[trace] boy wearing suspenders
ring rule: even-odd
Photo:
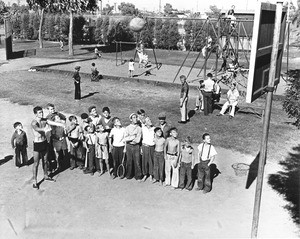
[[[203,193],[207,193],[211,191],[211,185],[212,187],[210,172],[210,167],[209,167],[213,162],[217,153],[215,149],[211,144],[211,139],[209,134],[205,133],[202,137],[203,141],[198,147],[198,157],[200,161],[198,164],[198,172],[197,176],[198,178],[198,188],[195,189],[198,190],[203,190]]]

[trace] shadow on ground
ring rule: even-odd
[[[274,190],[283,195],[285,199],[288,203],[285,207],[290,213],[294,221],[298,224],[300,224],[299,215],[299,199],[300,195],[299,191],[300,187],[300,145],[293,147],[293,152],[290,152],[286,159],[279,162],[283,169],[283,170],[269,176],[268,182]]]
[[[13,155],[10,155],[6,156],[2,159],[0,159],[0,166],[4,164],[13,159]]]

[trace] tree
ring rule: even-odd
[[[102,13],[105,15],[111,15],[113,11],[114,7],[115,6],[110,6],[109,4],[105,4],[107,5],[103,8]]]
[[[127,3],[123,2],[118,6],[118,8],[120,11],[122,15],[138,15],[139,11],[135,6],[135,5],[131,3]]]
[[[288,79],[288,86],[285,93],[285,98],[283,102],[283,108],[286,112],[287,113],[289,118],[291,118],[295,119],[295,124],[299,129],[300,127],[300,77],[300,70],[290,70],[288,73],[289,78]]]
[[[90,11],[94,11],[97,7],[96,0],[57,0],[56,5],[55,7],[64,12],[68,12],[70,17],[69,34],[69,55],[73,56],[74,55],[73,44],[73,38],[74,14],[77,13]]]
[[[166,3],[166,5],[164,7],[164,12],[166,16],[174,16],[177,15],[173,13],[178,10],[176,9],[174,9],[170,3]]]
[[[215,18],[219,19],[220,18],[222,14],[221,13],[221,9],[220,9],[215,5],[211,5],[209,6],[210,10],[211,11],[207,12],[206,13],[209,18]]]
[[[0,24],[3,24],[4,22],[4,15],[8,13],[8,9],[4,2],[2,1],[0,1]]]
[[[102,35],[103,37],[102,29],[103,19],[101,18],[97,18],[95,30],[94,35],[95,37],[95,41],[98,43],[103,42]]]

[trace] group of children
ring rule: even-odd
[[[151,119],[145,115],[145,111],[141,109],[136,113],[132,113],[129,117],[131,123],[125,127],[122,126],[121,120],[117,117],[111,118],[109,107],[103,107],[101,115],[97,113],[96,107],[92,106],[88,108],[89,114],[85,113],[81,114],[81,119],[80,123],[75,115],[70,115],[67,120],[63,114],[56,112],[53,104],[48,104],[49,115],[45,118],[49,127],[39,128],[39,132],[44,131],[48,144],[47,151],[54,150],[57,163],[57,170],[69,160],[70,164],[70,170],[77,168],[83,169],[83,173],[92,175],[97,174],[100,176],[107,172],[114,180],[118,175],[117,169],[125,158],[125,175],[119,178],[132,179],[133,177],[140,182],[145,181],[149,178],[152,183],[157,183],[160,185],[171,186],[175,189],[181,189],[192,190],[193,185],[192,178],[192,169],[198,164],[198,189],[208,193],[211,189],[210,175],[206,168],[213,163],[216,153],[215,149],[210,143],[210,136],[204,133],[203,142],[198,149],[199,153],[196,155],[189,136],[181,143],[178,138],[178,130],[167,123],[165,113],[160,113],[158,117],[159,123],[156,127],[152,124]],[[15,130],[12,139],[12,145],[15,149],[16,155],[16,166],[21,166],[21,157],[26,164],[27,160],[27,139],[26,134],[22,129],[21,123],[17,122],[14,124]],[[49,163],[52,159],[48,152],[46,160]],[[45,170],[51,171],[49,167]]]

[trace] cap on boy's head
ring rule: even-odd
[[[79,70],[81,67],[80,66],[76,66],[75,69],[75,70]]]
[[[81,116],[82,121],[83,120],[88,118],[89,117],[87,113],[82,113]]]
[[[137,118],[137,114],[136,113],[132,113],[131,115],[130,113],[129,119],[133,119],[131,118],[135,115]]]
[[[14,129],[15,128],[20,125],[22,125],[21,122],[15,122],[13,125]]]
[[[96,110],[96,106],[91,106],[88,108],[89,114],[92,110],[93,109],[95,108]]]
[[[162,120],[166,119],[166,113],[164,112],[160,112],[158,116],[158,119],[164,119]]]
[[[209,74],[208,72],[207,77],[213,77],[213,76],[210,72]]]

